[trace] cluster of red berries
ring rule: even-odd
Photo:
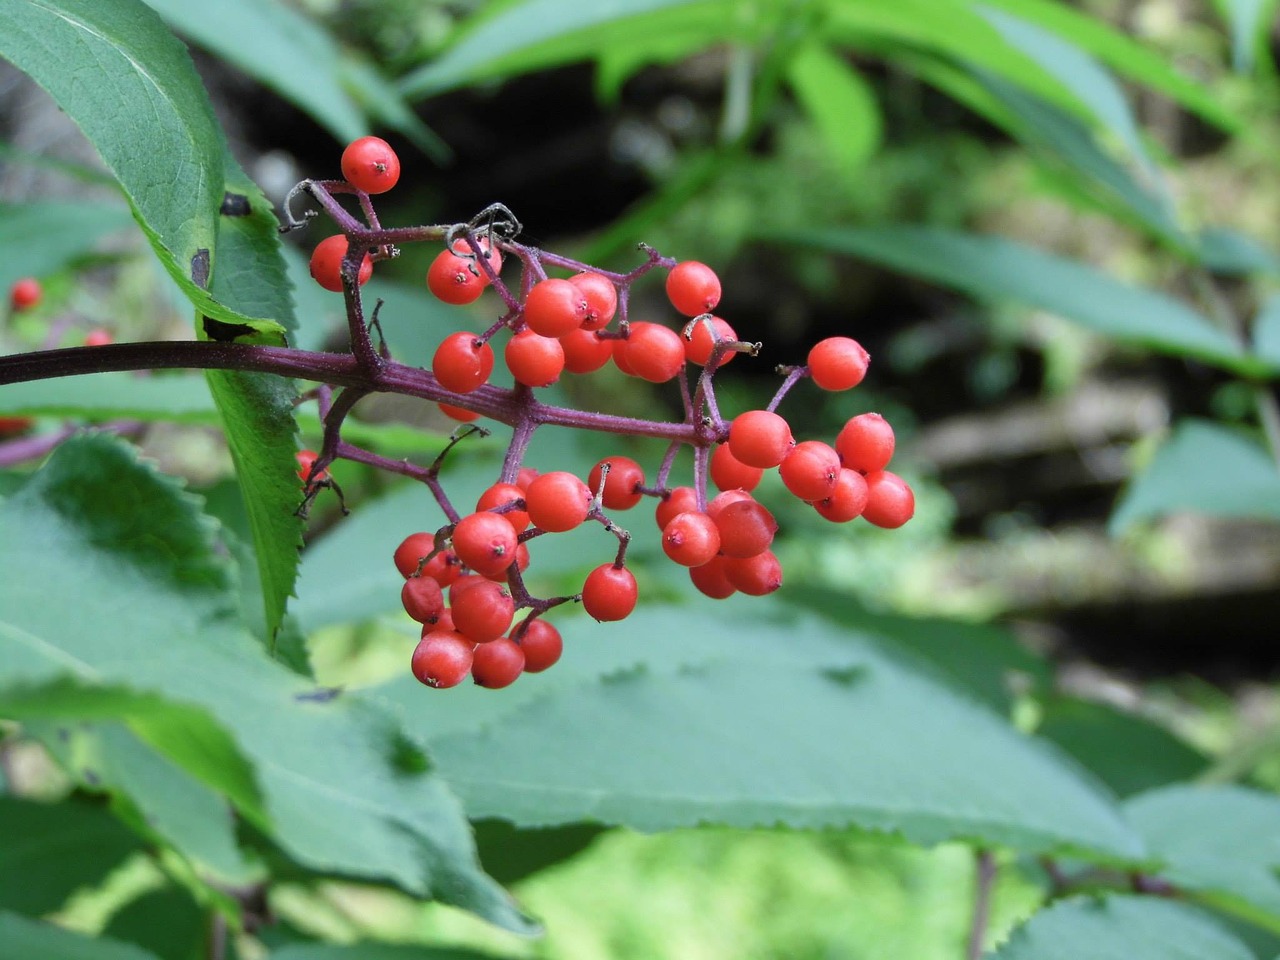
[[[516,430],[500,479],[481,496],[471,513],[459,514],[432,485],[451,522],[437,531],[412,533],[394,551],[395,564],[404,578],[402,606],[423,628],[411,661],[415,677],[433,687],[453,687],[470,674],[478,685],[499,688],[553,665],[562,653],[562,635],[542,616],[557,604],[577,600],[596,621],[620,621],[633,611],[639,591],[624,556],[630,536],[609,517],[653,496],[665,554],[688,569],[694,587],[711,598],[772,593],[782,582],[782,566],[770,547],[778,526],[771,512],[752,495],[767,470],[776,468],[786,489],[833,523],[862,518],[880,527],[897,528],[913,516],[914,498],[908,483],[886,469],[894,450],[894,431],[878,413],[850,418],[832,444],[793,438],[790,424],[774,410],[790,387],[806,376],[824,390],[843,391],[861,383],[871,358],[858,342],[846,337],[827,338],[811,348],[805,366],[778,368],[787,378],[770,405],[723,420],[714,399],[713,375],[740,352],[756,353],[760,345],[741,342],[730,323],[711,313],[721,301],[721,284],[715,272],[702,262],[669,260],[649,251],[649,263],[628,274],[614,274],[521,245],[479,220],[444,232],[445,246],[427,270],[426,285],[441,301],[468,305],[492,287],[508,308],[501,320],[485,333],[457,332],[444,338],[433,355],[432,374],[449,396],[440,407],[462,421],[480,417],[470,397],[487,384],[497,360],[490,340],[501,331],[509,332],[502,356],[517,386],[511,391],[482,391],[490,404],[501,394],[516,412],[531,390],[554,384],[564,371],[587,374],[611,362],[625,373],[657,384],[679,378],[686,416],[682,424],[663,425],[673,444],[651,485],[636,460],[618,455],[601,460],[584,479],[562,470],[540,474],[520,465],[531,430]],[[589,572],[578,595],[539,601],[527,594],[522,576],[529,563],[528,540],[573,529],[588,521],[600,522],[619,539],[617,557]],[[371,195],[389,189],[399,175],[399,162],[381,139],[363,137],[343,153],[344,188]],[[666,297],[683,318],[681,328],[628,319],[630,284],[652,268],[667,268]],[[312,274],[325,288],[341,290],[349,232],[322,241],[312,258]],[[695,448],[695,486],[671,487],[666,483],[675,454],[683,444]],[[627,434],[635,426],[604,414],[579,414],[595,429]],[[504,254],[522,263],[518,293],[503,283]],[[324,478],[314,472],[315,453],[299,454],[300,472],[309,486]],[[368,253],[353,281],[362,284],[373,267]],[[686,363],[695,365],[696,388],[690,389]],[[572,274],[564,278],[547,276],[548,265]],[[708,478],[720,491],[708,499]]]

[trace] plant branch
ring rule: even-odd
[[[968,960],[980,960],[990,918],[991,898],[998,867],[995,858],[990,850],[983,849],[976,852],[976,874],[973,916],[966,956]]]

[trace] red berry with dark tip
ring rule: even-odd
[[[400,161],[394,150],[383,139],[373,136],[364,136],[350,143],[345,149],[341,158],[341,167],[344,177],[350,185],[369,194],[381,194],[393,188],[400,177]]]
[[[310,260],[310,274],[321,287],[332,292],[342,292],[341,264],[348,251],[348,241],[345,235],[334,235],[323,240],[315,247]],[[366,253],[359,266],[357,280],[359,285],[366,283],[372,275],[373,265],[370,256]]]
[[[782,585],[782,567],[776,556],[771,551],[767,550],[763,552],[747,558],[724,558],[724,570],[726,579],[740,592],[753,596],[763,596],[775,591]]]
[[[419,576],[406,579],[402,588],[402,604],[411,618],[423,624],[435,623],[445,608],[444,596],[439,583],[431,576]]]
[[[589,473],[587,485],[593,492],[600,489],[604,465],[609,464],[609,472],[604,479],[602,501],[604,508],[612,510],[623,510],[633,508],[644,496],[636,489],[644,484],[645,477],[643,469],[635,460],[624,456],[612,456],[599,461]]]
[[[666,280],[666,291],[673,306],[684,315],[694,317],[711,311],[719,302],[721,295],[721,283],[714,271],[705,264],[695,261],[686,261],[676,265],[669,273]]]
[[[513,637],[523,650],[525,661],[525,671],[532,673],[541,672],[552,666],[560,659],[563,649],[563,642],[560,632],[550,623],[542,619],[535,619],[527,622],[522,631],[516,632]]]
[[[605,564],[596,568],[587,576],[582,589],[582,604],[587,613],[598,621],[617,621],[626,618],[634,609],[638,596],[638,587],[634,577],[625,567],[617,567],[612,564]]]
[[[433,631],[422,638],[415,649],[411,659],[411,669],[415,677],[424,684],[438,688],[446,688],[456,686],[464,680],[471,668],[473,659],[473,646],[463,637],[453,631]]]
[[[627,339],[616,341],[614,347],[615,363],[627,373],[653,383],[664,383],[676,377],[685,363],[685,349],[683,340],[675,330],[655,323],[635,322],[630,325]]]
[[[455,526],[452,537],[454,551],[463,564],[485,577],[493,577],[503,572],[514,562],[518,543],[516,530],[507,518],[499,514],[486,511],[480,511],[461,518]]]
[[[474,681],[477,685],[492,689],[498,689],[508,686],[516,680],[526,668],[525,655],[521,647],[509,638],[501,637],[479,645],[474,651],[471,672]]]
[[[432,369],[436,378],[446,389],[459,393],[469,393],[479,388],[488,380],[494,365],[494,353],[489,344],[481,341],[472,333],[461,331],[447,336],[437,348],[433,360]]]
[[[607,326],[616,313],[618,299],[617,289],[611,280],[601,274],[593,272],[582,272],[570,278],[570,282],[574,284],[582,294],[587,304],[587,314],[580,327],[585,330],[597,330]]]
[[[677,515],[663,528],[662,547],[667,556],[676,563],[688,567],[696,567],[706,563],[719,552],[721,545],[720,531],[716,522],[705,513],[697,512],[685,512]]]
[[[814,509],[826,519],[833,522],[847,522],[861,515],[866,507],[868,499],[868,485],[863,475],[857,471],[842,467],[835,487],[827,498],[813,502]]]
[[[835,449],[820,441],[803,441],[795,446],[779,464],[779,473],[788,490],[800,499],[809,502],[824,499],[834,490],[841,467],[840,459]]]
[[[847,421],[837,437],[835,447],[844,466],[865,474],[883,470],[891,460],[895,447],[895,435],[892,427],[879,413],[864,413],[856,416]]]
[[[525,300],[523,318],[528,327],[536,333],[545,337],[558,338],[580,328],[588,315],[588,303],[582,290],[570,280],[552,278],[540,281],[531,288]]]
[[[902,526],[914,515],[915,500],[912,489],[902,478],[888,471],[880,471],[866,475],[867,493],[867,502],[862,515],[867,521],[877,526],[890,529]]]

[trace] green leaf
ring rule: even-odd
[[[812,247],[853,256],[990,300],[1008,300],[1043,309],[1118,340],[1208,362],[1241,373],[1258,373],[1260,367],[1228,336],[1200,314],[1179,301],[1156,291],[1124,283],[1097,269],[1001,238],[973,235],[931,227],[885,226],[866,228],[836,228],[799,232],[767,233],[763,238],[774,242]]]
[[[1216,0],[1215,4],[1223,13],[1230,29],[1233,68],[1241,74],[1253,71],[1259,52],[1266,51],[1267,39],[1277,0]]]
[[[146,893],[129,903],[112,915],[103,933],[108,938],[129,942],[167,960],[206,960],[209,935],[209,919],[192,898],[178,889],[168,887]]]
[[[473,824],[481,860],[487,872],[504,885],[510,885],[532,874],[570,859],[587,848],[603,831],[601,827],[589,824],[571,824],[562,827],[522,830],[503,820],[481,820]]]
[[[0,960],[161,960],[157,956],[137,947],[99,936],[91,937],[36,920],[31,920],[12,914],[0,913]]]
[[[1159,874],[1180,888],[1197,892],[1201,901],[1280,933],[1280,797],[1236,786],[1207,787],[1176,785],[1142,794],[1127,801],[1124,808],[1128,819],[1145,839],[1152,854],[1165,864]]]
[[[375,64],[358,59],[350,52],[343,50],[339,64],[342,82],[361,109],[376,120],[401,133],[415,146],[438,164],[444,165],[452,159],[453,153],[446,143],[422,121],[402,97],[396,85],[387,79]]]
[[[1231,276],[1245,276],[1256,273],[1280,275],[1280,261],[1272,251],[1248,235],[1232,229],[1211,227],[1202,231],[1199,237],[1199,256],[1206,267],[1219,274]]]
[[[1253,324],[1253,352],[1273,368],[1280,368],[1280,294],[1273,294],[1264,301]]]
[[[787,65],[787,79],[799,102],[813,123],[826,147],[834,168],[852,180],[862,166],[878,148],[882,134],[881,116],[874,94],[867,82],[848,61],[820,43],[808,43],[796,52]]]
[[[1125,960],[1252,960],[1253,954],[1242,943],[1192,907],[1151,897],[1112,896],[1099,900],[1078,897],[1060,901],[1038,913],[1012,935],[1009,941],[989,955],[991,960],[1080,960],[1086,958]]]
[[[1178,423],[1169,439],[1160,447],[1150,465],[1127,487],[1108,522],[1108,530],[1115,535],[1137,522],[1179,511],[1193,511],[1212,516],[1280,519],[1280,468],[1261,446],[1230,428],[1208,421],[1188,420]]]
[[[1101,704],[1058,696],[1046,704],[1037,734],[1056,743],[1104,781],[1115,792],[1122,797],[1177,781],[1192,779],[1206,768],[1207,758],[1161,727],[1140,717]]]
[[[293,944],[272,952],[269,960],[499,960],[494,955],[481,953],[463,948],[412,946],[401,946],[372,942],[366,942],[349,945]]]
[[[208,751],[180,725],[157,723],[156,700],[211,714],[253,766],[265,810],[248,809],[234,796],[238,809],[292,858],[311,869],[394,882],[417,896],[436,896],[519,932],[533,929],[502,891],[479,868],[470,831],[457,802],[437,775],[402,770],[403,735],[387,715],[364,698],[318,690],[270,659],[234,619],[236,603],[224,568],[210,558],[209,524],[175,483],[139,463],[130,448],[104,436],[86,436],[63,444],[22,490],[0,503],[0,658],[6,665],[0,712],[10,716],[60,707],[73,717],[97,707],[96,717],[126,719],[145,741],[186,769]],[[73,567],[78,572],[76,604],[41,603],[49,587]],[[152,708],[143,728],[132,711],[140,706]],[[131,699],[119,693],[120,686],[137,692]],[[62,696],[50,695],[53,684],[62,684]]]
[[[100,884],[110,872],[143,847],[137,838],[102,806],[75,798],[59,803],[43,803],[0,795],[0,908],[36,916],[58,910],[76,891]],[[3,952],[4,939],[0,936],[0,956]]]
[[[202,313],[227,322],[252,324],[266,331],[276,326],[272,320],[253,319],[210,297],[192,278],[192,265],[210,256],[218,233],[218,212],[223,200],[223,138],[205,92],[184,45],[171,34],[157,15],[137,0],[100,3],[93,0],[0,0],[0,54],[43,86],[86,135],[116,177],[161,263]]]
[[[501,704],[460,688],[452,698],[432,697],[398,682],[383,690],[414,718],[408,729],[424,740],[441,771],[463,795],[473,816],[503,818],[525,828],[585,821],[650,831],[711,822],[744,828],[778,824],[807,829],[847,826],[902,834],[914,843],[969,838],[1036,850],[1070,846],[1107,859],[1139,856],[1142,850],[1104,793],[1043,745],[1019,734],[992,713],[916,671],[861,636],[781,607],[737,613],[731,600],[718,611],[645,609],[610,627],[606,639],[586,617],[561,622],[567,652],[555,670],[512,688]]]
[[[36,380],[7,385],[0,393],[0,410],[9,415],[47,416],[104,420],[124,418],[218,426],[220,421],[211,399],[207,382],[202,375],[159,373],[144,377],[131,372],[111,372],[56,379]]]
[[[125,206],[82,202],[73,203],[48,201],[28,204],[0,204],[0,249],[5,253],[0,260],[0,289],[8,290],[14,281],[24,276],[45,276],[92,252],[104,236],[132,226],[132,220]]]

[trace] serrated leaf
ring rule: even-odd
[[[1124,804],[1126,816],[1146,841],[1152,854],[1164,863],[1160,875],[1178,887],[1197,892],[1204,902],[1280,933],[1280,797],[1237,786],[1206,786],[1174,785],[1135,796]]]
[[[93,251],[104,236],[134,225],[125,206],[87,202],[72,203],[49,201],[26,204],[0,204],[0,250],[5,251],[0,261],[0,289],[8,290],[16,279],[25,276],[44,276]]]
[[[1127,487],[1108,522],[1108,530],[1115,535],[1137,522],[1180,511],[1193,511],[1212,516],[1280,519],[1280,468],[1260,445],[1231,428],[1207,421],[1187,420],[1178,424],[1169,439],[1161,446],[1149,466]]]
[[[142,738],[187,769],[204,750],[178,725],[143,725],[131,712],[138,697],[145,705],[160,701],[211,714],[253,765],[266,811],[238,808],[295,860],[311,869],[393,881],[413,894],[439,897],[516,931],[532,928],[478,865],[468,825],[456,801],[437,775],[406,772],[395,763],[403,735],[383,712],[361,697],[317,690],[267,656],[234,619],[235,602],[223,568],[210,558],[208,524],[174,484],[138,462],[128,446],[102,436],[87,436],[64,443],[23,489],[0,504],[0,658],[6,665],[0,696],[0,712],[16,716],[63,707],[72,717],[97,707],[95,719],[126,718]],[[78,573],[76,604],[48,604],[47,589],[73,567]],[[64,685],[63,697],[48,695],[54,684]],[[137,691],[132,700],[111,685]]]
[[[1028,849],[1076,847],[1107,859],[1140,856],[1141,849],[1106,794],[1043,746],[1017,733],[993,714],[879,651],[862,637],[783,608],[746,617],[723,611],[647,609],[610,628],[607,639],[585,618],[560,623],[567,651],[555,670],[510,688],[520,701],[491,707],[478,697],[433,698],[392,684],[383,694],[413,708],[408,730],[423,739],[440,769],[467,800],[472,816],[504,818],[524,828],[585,821],[657,830],[710,822],[745,827],[780,824],[801,828],[848,826],[899,833],[923,844],[961,836]]]
[[[271,329],[274,321],[247,316],[216,300],[191,279],[192,264],[211,255],[218,232],[218,211],[223,199],[223,138],[205,92],[185,47],[140,0],[100,3],[93,0],[0,0],[0,54],[43,86],[88,137],[118,181],[161,263],[202,313],[220,320]]]
[[[813,123],[826,147],[834,168],[853,179],[860,167],[874,154],[881,140],[882,122],[875,96],[867,82],[848,61],[820,43],[809,43],[800,48],[787,63],[787,79],[799,102]]]
[[[931,227],[884,226],[868,228],[836,228],[799,232],[765,234],[764,239],[827,250],[856,257],[986,299],[1012,301],[1044,309],[1117,340],[1215,364],[1240,373],[1259,373],[1259,365],[1208,319],[1186,305],[1162,293],[1122,282],[1096,268],[999,237],[973,235]]]
[[[1122,797],[1177,781],[1191,779],[1204,770],[1208,759],[1163,728],[1141,717],[1122,712],[1106,705],[1058,696],[1045,705],[1037,734],[1054,742],[1078,760]]]
[[[0,912],[0,960],[161,960],[153,954],[133,945],[101,937],[91,937],[62,928],[49,923]]]
[[[74,798],[58,803],[44,803],[0,795],[0,910],[11,910],[32,916],[57,911],[76,891],[100,884],[110,872],[143,847],[137,838],[101,805]],[[4,942],[0,937],[0,955]]]
[[[1194,908],[1153,897],[1113,896],[1098,900],[1079,897],[1060,901],[1040,912],[1015,931],[1007,943],[987,956],[992,960],[1080,960],[1084,958],[1113,960],[1252,960],[1253,956],[1247,947]]]

